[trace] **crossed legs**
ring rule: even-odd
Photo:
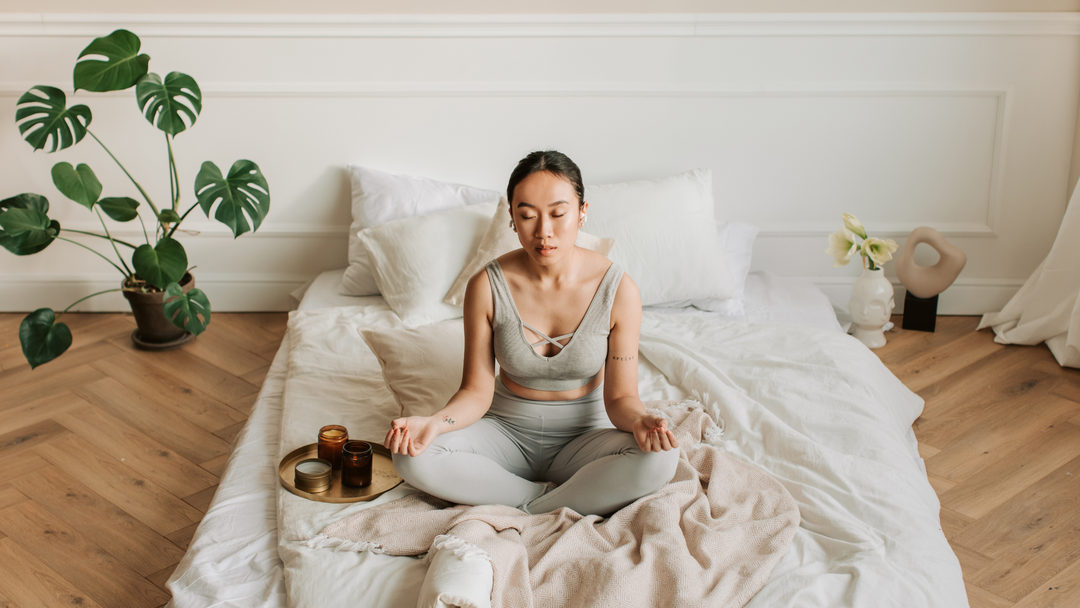
[[[395,469],[410,484],[439,498],[461,504],[500,504],[520,508],[530,513],[540,513],[567,507],[581,514],[607,515],[660,488],[674,475],[680,451],[642,452],[631,434],[612,428],[592,428],[574,436],[561,432],[546,432],[542,418],[538,429],[517,427],[496,417],[485,417],[468,427],[441,435],[418,457],[394,454]],[[553,490],[544,480],[561,484]]]

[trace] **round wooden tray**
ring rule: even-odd
[[[372,500],[400,484],[403,480],[395,471],[390,453],[385,447],[380,444],[370,442],[373,449],[372,483],[368,486],[360,488],[345,486],[341,483],[341,470],[333,470],[330,488],[324,492],[312,493],[297,489],[293,483],[295,465],[301,460],[317,457],[317,443],[313,443],[294,450],[283,457],[278,467],[279,479],[282,486],[295,495],[314,501],[332,503],[346,503]]]

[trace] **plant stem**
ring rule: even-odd
[[[172,195],[172,210],[177,211],[180,197],[180,186],[178,172],[175,162],[174,154],[171,145],[171,141],[172,137],[167,133],[165,133],[169,153],[170,175],[170,188]]]
[[[171,237],[175,232],[184,219],[196,208],[199,206],[198,203],[195,203],[181,216],[179,221],[175,224],[167,236]]]
[[[131,276],[102,254],[87,246],[72,240],[61,237],[57,237],[57,240],[60,240],[68,242],[84,248],[94,253],[106,261],[120,272],[126,277]]]
[[[143,188],[135,180],[131,175],[115,156],[111,152],[91,131],[87,130],[87,133],[89,133],[113,159],[124,172],[141,193],[146,201],[154,211],[155,216],[159,215],[159,211]]]
[[[66,308],[60,314],[55,317],[54,322],[59,320],[60,317],[77,304],[90,298],[101,294],[119,291],[122,291],[122,288],[116,288],[102,291],[89,295],[78,300],[70,305]]]
[[[174,175],[174,170],[173,155],[171,147],[171,143],[169,140],[169,136],[167,132],[163,132],[166,140],[168,150],[169,172],[170,198],[172,208],[175,212],[176,202],[176,189]]]
[[[110,234],[102,216],[99,208],[95,206],[95,212],[96,212],[109,240],[113,247],[115,252],[128,275],[134,274],[127,265],[123,258],[120,254],[113,239]]]
[[[83,231],[72,229],[64,228],[63,231],[66,232],[75,233],[102,238],[110,238],[103,235],[98,234],[90,232]],[[137,246],[122,240],[118,239],[111,239],[117,243],[124,245],[133,249],[137,249]]]
[[[145,224],[141,215],[138,215],[139,220],[143,230],[147,245],[150,245],[148,234],[146,229]]]

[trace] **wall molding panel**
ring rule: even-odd
[[[0,36],[98,36],[102,25],[135,30],[145,37],[294,38],[393,38],[456,37],[463,38],[586,37],[869,36],[1080,36],[1080,15],[1073,13],[883,13],[727,14],[569,15],[223,15],[29,14],[0,14]]]
[[[225,167],[240,157],[260,164],[271,185],[273,208],[260,230],[235,240],[228,229],[197,212],[184,225],[183,243],[216,310],[284,310],[293,304],[288,294],[321,272],[346,266],[350,198],[347,163],[501,191],[516,160],[530,150],[556,147],[580,163],[588,185],[656,178],[699,167],[710,167],[718,217],[759,225],[753,268],[812,281],[843,307],[859,268],[833,268],[824,250],[844,211],[858,215],[872,235],[902,241],[916,226],[933,226],[968,254],[968,267],[942,299],[941,311],[974,315],[1000,308],[1046,255],[1064,213],[1080,95],[1080,13],[822,13],[808,14],[510,15],[252,15],[0,14],[0,57],[17,57],[0,76],[0,198],[33,191],[48,197],[63,228],[95,231],[97,219],[63,197],[50,182],[49,169],[56,162],[88,163],[99,174],[107,196],[138,196],[101,149],[86,143],[54,154],[32,153],[13,124],[16,99],[34,84],[54,85],[93,109],[94,129],[155,198],[168,196],[163,141],[138,113],[131,90],[97,95],[70,91],[71,65],[89,39],[123,27],[139,34],[154,71],[179,70],[196,78],[205,96],[198,124],[175,140],[185,207],[193,201],[189,186],[204,159]],[[0,312],[61,306],[117,282],[104,262],[57,247],[22,259],[0,252]],[[125,310],[124,299],[115,294],[86,302],[82,310]],[[122,224],[112,234],[133,243],[144,238],[138,225]],[[918,263],[931,264],[935,257],[919,248]]]

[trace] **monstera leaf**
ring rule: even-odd
[[[214,217],[231,228],[235,238],[250,230],[256,231],[269,211],[270,197],[268,185],[257,164],[248,160],[238,160],[232,166],[227,177],[223,177],[217,166],[211,162],[204,162],[196,178],[195,189],[198,202],[208,218],[214,204],[221,201]],[[249,227],[248,217],[252,223]]]
[[[49,208],[49,203],[46,197],[33,193],[23,193],[7,199],[0,200],[0,211],[8,209],[32,209],[47,215]]]
[[[201,109],[201,92],[195,80],[189,76],[178,72],[171,72],[165,78],[164,83],[157,74],[151,73],[144,76],[137,82],[136,91],[138,105],[150,123],[166,133],[174,136],[183,131],[189,126],[194,124]],[[189,120],[186,124],[185,117]]]
[[[211,311],[209,300],[201,290],[193,288],[185,294],[179,284],[174,282],[165,289],[164,312],[167,319],[176,326],[197,335],[203,332],[210,321]]]
[[[26,141],[36,150],[43,149],[51,139],[50,153],[70,147],[82,140],[92,119],[91,111],[86,105],[77,105],[67,109],[65,94],[59,89],[47,86],[35,86],[20,97],[17,103],[16,119],[20,132]]]
[[[19,337],[23,353],[32,369],[50,361],[56,358],[68,349],[72,342],[72,335],[68,327],[64,324],[55,322],[55,312],[47,307],[35,311],[24,318],[19,329]]]
[[[0,213],[0,246],[17,255],[30,255],[41,251],[50,245],[56,238],[60,232],[60,225],[56,220],[51,220],[42,212],[33,208],[9,208]]]
[[[81,89],[96,92],[123,90],[134,86],[140,78],[147,74],[150,57],[145,54],[138,54],[142,44],[136,35],[126,30],[115,31],[106,37],[94,39],[79,55],[79,60],[74,69],[74,83],[76,92]],[[104,57],[103,61],[93,57]]]
[[[60,231],[60,224],[54,220],[46,220],[46,228],[41,228],[40,217],[16,214],[4,221],[11,221],[13,225],[18,225],[22,231],[17,237],[0,228],[0,245],[16,255],[28,255],[39,252],[53,242]],[[37,212],[42,215],[47,215],[49,208],[49,201],[43,196],[32,193],[23,193],[11,198],[0,200],[0,218],[6,211],[19,209]],[[38,223],[34,225],[35,217]],[[26,226],[35,226],[30,229]]]
[[[138,217],[137,209],[139,205],[138,201],[127,197],[108,197],[98,201],[98,205],[111,219],[121,222],[125,222],[130,221]]]
[[[164,237],[153,247],[146,244],[139,246],[132,255],[132,262],[136,273],[150,284],[163,290],[171,283],[179,281],[185,273],[187,268],[187,257],[183,246],[175,239]]]
[[[163,223],[177,223],[181,221],[180,215],[175,211],[171,209],[163,209],[159,212],[158,217],[159,221]]]
[[[66,162],[55,164],[51,172],[54,184],[60,192],[70,199],[91,209],[98,200],[102,190],[102,185],[88,165],[80,163],[77,168]]]

